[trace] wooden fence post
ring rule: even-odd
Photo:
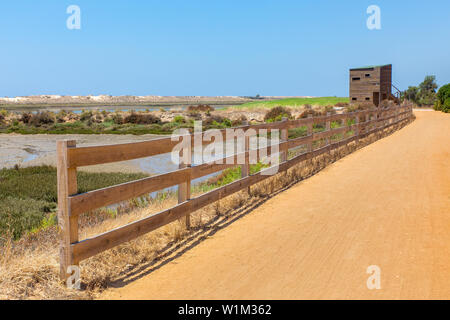
[[[71,244],[78,242],[78,216],[70,217],[70,210],[68,198],[69,196],[77,194],[77,173],[76,168],[68,168],[68,149],[76,147],[76,141],[70,140],[64,140],[62,141],[57,141],[57,180],[58,202],[58,220],[59,230],[60,252],[60,277],[64,282],[69,276],[67,272],[69,266],[78,265],[78,261],[74,261],[71,249]]]
[[[369,128],[368,121],[370,121],[370,114],[371,113],[367,112],[364,117],[364,132],[366,135],[369,131]]]
[[[366,115],[365,119],[366,125],[365,125],[366,127],[365,132],[366,134],[371,130],[370,127],[371,114],[370,109]]]
[[[286,142],[288,139],[288,128],[287,130],[288,119],[285,117],[282,118],[283,126],[281,130],[280,141],[281,143]],[[287,161],[288,157],[288,151],[287,144],[285,148],[284,146],[281,151],[280,159],[281,163]]]
[[[327,119],[326,123],[326,131],[330,131],[331,129],[331,123],[329,119],[328,119]],[[326,139],[326,145],[327,147],[330,143],[331,139],[332,138],[328,136]],[[331,116],[331,112],[327,112],[327,117],[328,118]]]
[[[359,123],[360,123],[359,118],[360,114],[359,116],[359,111],[356,111],[355,122],[355,131],[356,141],[355,139],[357,146],[359,143],[360,128]]]
[[[312,136],[313,134],[313,115],[309,113],[308,118],[310,121],[307,125],[307,132],[308,136]],[[313,141],[311,140],[307,145],[307,152],[312,152],[313,150]]]
[[[191,178],[189,177],[186,181],[178,185],[178,203],[182,203],[187,201],[190,200],[191,192]],[[191,167],[192,156],[192,152],[191,148],[187,148],[189,149],[183,149],[182,154],[181,161],[178,168],[182,169],[187,167]],[[190,229],[191,224],[190,221],[190,214],[185,215],[185,224],[187,229]],[[187,150],[188,154],[184,156],[184,150]]]
[[[382,135],[382,128],[384,124],[383,119],[383,111],[381,110],[379,110],[377,117],[378,117],[377,122],[377,129],[378,139],[380,139]]]
[[[395,115],[393,123],[398,123],[397,122],[399,119],[399,108],[396,107],[394,113]],[[397,124],[396,125],[395,127],[397,127]]]
[[[244,178],[249,176],[250,172],[249,154],[247,154],[246,153],[245,160],[245,164],[241,164],[241,177]],[[250,138],[246,133],[247,129],[243,132],[245,133],[244,138],[244,152],[248,153],[250,149]],[[242,124],[244,126],[248,126],[248,121],[243,121]],[[247,193],[250,194],[250,185],[247,189]]]

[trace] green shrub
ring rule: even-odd
[[[440,110],[446,113],[450,113],[450,97],[445,100],[443,105]]]
[[[189,111],[188,114],[189,117],[195,120],[201,120],[202,118],[202,116],[200,112],[194,111]]]
[[[111,116],[112,120],[114,123],[119,125],[124,123],[124,120],[121,114],[116,113]]]
[[[318,111],[314,109],[313,109],[311,105],[305,105],[305,109],[303,111],[298,117],[298,119],[302,119],[307,118],[311,115],[313,117],[320,116],[321,114],[322,113]]]
[[[0,234],[4,235],[9,232],[14,237],[12,238],[17,239],[26,232],[38,227],[43,219],[49,211],[50,204],[44,200],[24,199],[10,197],[1,199],[0,216]]]
[[[31,120],[32,116],[32,114],[27,112],[23,112],[21,117],[20,120],[21,121],[25,124],[29,124]]]
[[[437,99],[435,103],[434,109],[440,111],[447,112],[445,113],[450,113],[450,83],[446,85],[442,86],[439,90],[437,94]]]
[[[292,115],[289,109],[285,107],[279,106],[278,106],[269,110],[266,114],[264,118],[265,123],[266,122],[272,122],[281,121],[283,117],[284,118],[292,119]]]
[[[175,116],[173,120],[175,123],[179,124],[186,123],[186,119],[183,116],[179,115],[177,116]]]
[[[230,120],[223,117],[224,116],[216,115],[211,115],[205,119],[204,124],[206,126],[219,126],[223,123],[226,122],[227,124],[230,123],[225,121],[228,120],[228,121]]]
[[[141,124],[157,124],[161,123],[161,119],[158,117],[152,114],[143,114],[134,112],[130,112],[132,113],[126,117],[125,116],[124,123]]]
[[[231,126],[235,127],[243,125],[243,123],[248,121],[247,117],[244,115],[240,115],[237,119],[233,120]]]
[[[232,123],[230,119],[226,118],[222,121],[222,124],[227,127],[232,127]]]
[[[41,166],[37,167],[33,167],[9,169],[0,169],[0,235],[9,232],[13,234],[16,239],[25,232],[49,223],[49,221],[45,221],[50,213],[56,210],[57,195],[56,178],[56,169],[49,166]],[[78,192],[81,193],[142,178],[146,176],[145,174],[107,173],[97,173],[77,172]]]
[[[87,121],[91,120],[91,119],[93,115],[92,111],[83,111],[81,115],[80,116],[80,120],[83,121]]]
[[[334,110],[334,106],[329,105],[324,107],[322,113],[323,115],[327,115],[328,113],[332,114],[336,114],[337,113],[335,109]]]

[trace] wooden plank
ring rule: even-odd
[[[313,133],[313,139],[314,141],[317,140],[323,139],[329,136],[330,132],[328,131],[320,131],[322,132],[317,132]]]
[[[67,164],[68,156],[67,158],[68,149],[76,146],[76,141],[63,140],[65,141],[57,141],[57,181],[58,203],[58,215],[59,237],[60,259],[60,277],[64,282],[68,277],[67,271],[68,267],[75,264],[70,247],[71,243],[78,242],[78,220],[70,217],[70,207],[68,199],[69,195],[77,192],[76,169],[68,169]]]
[[[342,127],[329,130],[320,132],[317,132],[313,134],[312,139],[315,140],[321,139],[328,138],[334,135],[339,134],[354,128],[354,125],[353,125],[349,127]]]
[[[183,182],[178,185],[178,203],[183,203],[190,200],[191,192],[191,179],[190,174],[191,170],[188,170],[189,174],[186,177]],[[192,157],[192,149],[190,148],[182,151],[182,152],[186,151],[188,154],[183,154],[180,159],[181,161],[179,165],[179,169],[189,168],[191,167]],[[187,229],[190,229],[190,214],[185,215],[185,219],[184,223],[185,223]]]
[[[250,137],[247,135],[245,135],[244,142],[245,160],[245,164],[242,164],[241,167],[241,178],[244,178],[249,176],[250,172],[249,149],[250,151]],[[250,188],[248,188],[247,191],[248,194],[250,194]],[[249,122],[245,121],[244,125],[248,125],[248,123]]]
[[[348,118],[348,114],[344,113],[340,113],[342,114],[334,114],[329,117],[330,122],[331,121],[334,121],[343,120]]]
[[[301,137],[297,138],[288,140],[288,147],[289,149],[294,148],[301,145],[311,143],[313,140],[313,136],[311,135],[307,135],[309,136]]]
[[[190,168],[186,168],[184,169],[175,171],[165,174],[150,177],[105,188],[92,191],[69,197],[71,211],[70,216],[76,216],[82,213],[134,198],[153,192],[176,185],[188,179]]]
[[[269,123],[264,123],[250,126],[252,127],[250,128],[257,130],[257,131],[263,129],[280,129],[284,128],[285,125],[282,120],[277,122]]]
[[[193,180],[204,176],[236,166],[235,162],[232,163],[234,164],[226,164],[224,160],[222,164],[210,163],[208,163],[192,167],[191,175],[191,179]],[[236,156],[231,157],[235,159]]]
[[[288,140],[288,130],[287,123],[288,119],[284,117],[283,120],[284,126],[281,130],[280,135],[280,141],[281,143],[289,141]],[[283,162],[287,161],[288,157],[288,147],[287,149],[288,144],[284,143],[285,144],[280,144],[280,161]]]
[[[330,143],[330,138],[328,138],[332,135],[331,132],[331,123],[330,118],[331,114],[329,111],[327,114],[326,128],[325,129],[327,133],[328,131],[328,135],[326,137],[326,143],[324,144],[329,145]]]
[[[309,118],[305,118],[294,120],[288,121],[287,126],[288,129],[296,128],[304,126],[306,126],[313,123],[313,121],[312,117],[307,117]]]
[[[176,141],[173,141],[169,138],[163,138],[149,141],[123,144],[100,146],[84,147],[76,148],[69,150],[69,155],[68,167],[78,167],[122,161],[130,160],[140,158],[148,157],[160,154],[171,152],[174,147],[180,142]]]
[[[313,133],[313,123],[314,125],[313,117],[310,113],[308,116],[308,118],[310,121],[307,126],[307,132],[309,137],[310,135],[311,139],[307,144],[307,152],[311,152],[313,149],[313,140],[314,142]]]
[[[172,208],[124,226],[83,241],[71,245],[74,257],[81,261],[93,256],[104,251],[112,248],[122,243],[132,240],[149,232],[159,228],[184,216],[189,210],[191,203],[189,202],[185,202]]]
[[[355,127],[354,131],[355,131],[356,142],[358,145],[359,141],[360,130],[359,121],[359,115],[358,113],[355,117]]]
[[[324,123],[328,120],[327,116],[320,116],[318,117],[313,117],[313,124],[319,124]]]
[[[191,179],[196,179],[209,174],[224,170],[225,169],[237,166],[238,158],[243,155],[248,158],[249,157],[249,153],[254,152],[258,153],[258,160],[262,160],[259,154],[264,148],[259,148],[254,150],[253,150],[242,153],[231,155],[231,156],[219,159],[212,163],[207,163],[197,166],[192,167]],[[267,155],[270,155],[272,153],[272,149],[269,145],[267,148],[268,150]],[[282,147],[289,142],[285,142],[278,145]],[[227,162],[233,163],[228,165]],[[223,163],[216,163],[220,161]]]

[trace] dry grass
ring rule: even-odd
[[[91,299],[110,285],[124,284],[136,278],[141,274],[155,270],[205,239],[210,235],[238,219],[269,198],[298,182],[313,175],[338,159],[399,129],[401,125],[396,125],[379,134],[373,134],[366,138],[360,139],[358,144],[352,143],[308,161],[303,162],[282,173],[273,176],[250,188],[250,193],[243,191],[223,199],[192,214],[191,219],[192,229],[186,230],[184,221],[176,221],[155,231],[84,261],[81,264],[83,286],[81,291],[69,290],[59,281],[59,261],[57,231],[55,227],[27,236],[16,242],[8,241],[2,249],[0,257],[0,299]],[[150,201],[144,209],[138,207],[133,210],[125,210],[115,218],[104,216],[100,218],[91,218],[92,214],[83,217],[80,227],[80,239],[104,232],[144,217],[151,213],[160,211],[176,204],[176,197],[172,195],[165,199]]]

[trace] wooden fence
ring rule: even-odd
[[[77,147],[75,141],[57,141],[57,150],[58,222],[60,230],[60,273],[62,280],[68,277],[67,270],[69,266],[77,265],[83,260],[154,230],[185,216],[189,227],[189,214],[218,200],[244,189],[269,177],[265,171],[273,168],[267,168],[253,175],[249,175],[249,144],[246,139],[246,152],[222,159],[224,164],[204,164],[196,166],[181,164],[179,169],[175,171],[84,193],[77,195],[77,167],[109,163],[153,156],[170,152],[180,142],[174,141],[170,137],[142,142],[101,146]],[[243,130],[254,129],[257,133],[263,129],[270,130],[277,129],[281,131],[279,147],[280,159],[278,172],[283,172],[301,161],[308,160],[362,138],[409,119],[412,114],[412,108],[408,106],[396,106],[386,109],[375,109],[294,120],[243,126],[238,128]],[[78,218],[80,214],[171,187],[178,185],[178,205],[145,218],[102,234],[80,241],[78,229]],[[193,198],[190,191],[191,180],[217,172],[229,167],[237,166],[236,160],[244,154],[246,163],[242,165],[242,178],[227,185]],[[292,139],[288,139],[288,130],[303,126],[307,127],[307,136]],[[306,146],[305,152],[288,159],[288,149]],[[322,124],[326,131],[314,132],[313,128],[314,124]],[[341,123],[340,127],[332,129],[330,124],[335,121]],[[323,145],[316,149],[314,147],[316,140],[324,141]],[[187,137],[194,141],[196,135],[192,134]],[[333,141],[339,134],[343,138]],[[228,164],[227,160],[233,160],[235,164]],[[220,131],[225,137],[225,130]]]

